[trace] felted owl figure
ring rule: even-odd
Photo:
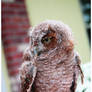
[[[79,75],[81,76],[82,84],[83,82],[83,73],[80,66],[80,59],[78,54],[74,49],[74,42],[71,30],[67,25],[59,21],[49,20],[47,20],[37,25],[31,29],[30,30],[30,42],[28,47],[25,51],[23,57],[23,63],[21,66],[20,70],[20,74],[21,86],[22,92],[75,92],[77,84],[77,80]]]

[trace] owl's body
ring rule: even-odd
[[[34,82],[34,85],[36,89],[34,89],[34,92],[74,92],[73,90],[74,90],[76,85],[73,85],[71,84],[74,82],[74,78],[73,80],[74,76],[76,81],[76,77],[78,77],[78,75],[75,69],[77,64],[75,63],[74,58],[75,57],[69,57],[69,62],[68,60],[60,61],[62,60],[61,58],[57,60],[57,59],[58,58],[54,59],[54,57],[51,59],[53,59],[51,63],[48,59],[47,61],[45,60],[44,62],[38,61],[41,63],[37,64],[38,66],[38,72]],[[57,64],[61,61],[62,64]],[[73,89],[71,88],[73,86]],[[54,63],[55,62],[57,63]]]
[[[30,34],[31,34],[30,37],[31,38],[30,43],[28,48],[24,54],[24,62],[20,70],[22,92],[55,92],[75,92],[77,81],[79,75],[80,73],[82,78],[83,76],[83,74],[80,67],[80,60],[78,55],[74,50],[74,45],[72,35],[69,27],[66,25],[60,22],[52,21],[46,21],[34,27]]]

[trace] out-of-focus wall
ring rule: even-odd
[[[47,19],[59,20],[62,21],[67,24],[72,28],[73,34],[76,41],[75,42],[75,47],[79,53],[82,59],[83,64],[84,63],[88,61],[90,61],[90,51],[89,47],[88,40],[86,33],[84,24],[82,16],[82,11],[81,13],[80,5],[78,1],[79,0],[26,0],[26,5],[29,16],[30,21],[32,25],[38,24],[40,22]]]
[[[28,43],[28,38],[29,40],[27,33],[30,26],[28,17],[27,16],[26,7],[24,1],[20,0],[22,1],[15,0],[17,1],[11,3],[9,2],[2,2],[2,40],[4,51],[7,64],[8,70],[10,76],[16,76],[14,75],[18,74],[18,69],[22,62],[22,58],[23,52],[20,52],[19,50],[19,46],[24,43],[24,44]]]
[[[7,85],[7,81],[10,81],[11,91],[12,92],[20,92],[20,86],[19,81],[20,83],[19,76],[19,68],[23,61],[22,57],[23,55],[23,51],[28,47],[26,46],[25,45],[29,43],[28,30],[31,25],[30,26],[29,20],[27,14],[25,3],[25,0],[14,0],[14,2],[9,2],[11,1],[7,0],[7,2],[3,1],[1,2],[2,4],[2,45],[4,49],[5,61],[2,60],[2,64],[4,62],[6,62],[7,72],[1,71],[8,74],[5,75],[9,74],[9,79],[7,79],[6,83]],[[5,76],[4,76],[5,78],[7,77]],[[5,67],[4,65],[3,68]],[[25,48],[23,47],[25,46]],[[8,90],[6,91],[8,92]]]

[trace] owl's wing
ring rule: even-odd
[[[20,73],[21,87],[21,92],[31,92],[33,83],[35,79],[37,70],[37,68],[34,61],[33,63],[31,60],[30,54],[27,52],[24,54],[24,61],[22,65],[21,64]]]
[[[75,62],[73,72],[74,70],[73,75],[73,79],[72,84],[70,88],[71,92],[75,92],[75,91],[77,84],[77,80],[80,74],[81,76],[81,81],[83,84],[83,80],[84,76],[80,65],[81,61],[79,56],[78,53],[75,53],[75,55],[74,59],[75,57],[74,62]]]
[[[84,74],[83,73],[80,65],[81,63],[80,57],[79,56],[77,52],[75,58],[76,63],[76,67],[75,72],[77,73],[78,72],[81,76],[81,81],[83,85],[83,83]]]

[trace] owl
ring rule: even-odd
[[[83,73],[80,66],[80,58],[78,54],[74,49],[74,41],[71,30],[68,25],[65,24],[59,21],[51,20],[46,20],[48,21],[43,21],[43,22],[35,26],[31,29],[29,34],[30,36],[30,42],[27,48],[24,53],[23,58],[23,62],[20,68],[20,73],[21,87],[21,91],[24,92],[75,92],[76,89],[78,76],[81,75],[81,80],[83,84]]]

